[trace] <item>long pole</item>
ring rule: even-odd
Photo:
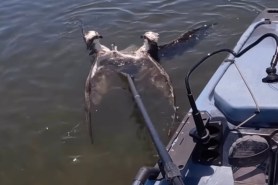
[[[162,162],[164,169],[165,174],[167,179],[174,185],[184,185],[183,181],[182,180],[180,171],[177,166],[173,163],[173,161],[162,142],[150,118],[142,101],[140,96],[130,75],[126,74],[122,74],[127,77],[130,88],[136,103],[145,121],[147,129],[148,129],[149,133],[154,144],[158,154]]]

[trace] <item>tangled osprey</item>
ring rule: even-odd
[[[193,39],[195,39],[205,32],[209,28],[206,25],[185,33],[175,40],[169,43],[159,46],[158,43],[159,34],[154,32],[149,31],[142,35],[143,44],[139,49],[132,51],[118,51],[116,45],[111,49],[101,44],[99,40],[103,38],[97,31],[89,31],[85,33],[82,28],[83,37],[87,47],[93,59],[93,62],[85,84],[85,105],[86,119],[89,124],[89,130],[91,139],[93,143],[92,124],[92,120],[91,115],[93,106],[98,105],[101,101],[103,94],[105,94],[103,87],[106,83],[109,74],[114,74],[116,73],[121,75],[123,73],[128,74],[136,79],[143,79],[148,82],[161,91],[163,95],[167,98],[169,103],[173,108],[174,112],[176,112],[175,99],[172,85],[169,76],[159,63],[161,57],[168,57],[171,52],[173,56],[178,51],[177,46],[183,48],[183,45]]]

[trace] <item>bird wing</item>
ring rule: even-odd
[[[212,25],[203,25],[197,28],[186,32],[181,35],[176,39],[168,43],[158,46],[158,55],[160,59],[172,59],[174,56],[183,54],[186,50],[193,47],[194,46],[202,39],[208,34],[208,30],[215,24],[210,24]]]
[[[94,108],[95,110],[95,106],[100,104],[101,101],[104,94],[108,92],[109,86],[109,82],[108,77],[112,75],[110,74],[113,73],[118,74],[114,70],[108,67],[101,66],[97,66],[97,60],[94,65],[92,67],[86,80],[85,87],[85,110],[86,122],[88,123],[89,129],[89,133],[91,140],[92,144],[94,142],[93,133],[92,118],[92,114]]]
[[[176,116],[176,104],[174,92],[172,84],[169,76],[162,66],[151,58],[150,56],[146,58],[142,60],[146,60],[142,62],[145,64],[141,66],[140,70],[136,75],[134,79],[135,79],[136,84],[140,85],[140,84],[144,85],[142,86],[145,90],[152,89],[154,87],[165,97],[164,100],[167,100],[167,104],[171,106],[172,108],[172,123],[174,123]],[[145,83],[147,82],[152,86],[147,86],[149,85]]]

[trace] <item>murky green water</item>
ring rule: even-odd
[[[252,1],[217,0],[205,1],[178,1],[156,0],[143,2],[133,0],[107,1],[69,0],[65,1],[43,0],[39,1],[23,0],[1,0],[0,5],[0,121],[0,184],[11,185],[62,185],[93,185],[110,184],[117,185],[130,184],[133,177],[141,165],[153,165],[156,157],[142,121],[136,115],[136,110],[130,94],[126,89],[115,88],[103,102],[95,118],[95,144],[91,146],[88,135],[87,126],[84,122],[84,115],[83,90],[86,77],[89,71],[89,59],[78,26],[78,20],[83,20],[87,29],[91,28],[98,31],[104,36],[103,43],[109,45],[114,42],[121,49],[133,44],[139,46],[142,41],[138,38],[144,32],[150,30],[160,33],[160,43],[166,42],[176,37],[185,31],[206,23],[217,23],[207,37],[182,55],[162,64],[171,77],[174,87],[178,104],[182,113],[188,110],[188,103],[185,96],[184,77],[187,69],[203,55],[213,50],[225,47],[230,48],[234,46],[238,38],[260,11],[267,7],[278,7],[277,2],[260,0]],[[216,62],[203,66],[195,77],[193,88],[198,94],[220,62]],[[157,117],[155,109],[156,104],[149,107],[150,113],[153,117]],[[161,122],[158,128],[162,134],[168,129]]]

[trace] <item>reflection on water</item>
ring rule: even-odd
[[[187,111],[188,107],[183,82],[186,70],[191,64],[207,52],[223,47],[232,47],[238,38],[257,14],[266,7],[277,6],[275,1],[266,1],[258,0],[250,2],[241,0],[185,1],[152,1],[146,2],[134,1],[91,1],[87,0],[77,1],[70,0],[66,1],[43,0],[38,2],[29,0],[20,1],[16,0],[1,0],[0,5],[0,97],[0,184],[39,184],[43,185],[56,184],[129,184],[140,165],[153,165],[157,157],[153,149],[145,128],[128,90],[115,86],[104,101],[95,117],[96,143],[91,146],[88,135],[87,126],[84,122],[83,101],[83,91],[85,79],[89,70],[89,59],[78,26],[78,20],[82,20],[87,29],[94,29],[98,31],[104,36],[103,43],[108,46],[115,42],[119,49],[123,49],[133,44],[138,46],[142,43],[138,36],[149,30],[160,32],[161,43],[171,40],[186,30],[194,28],[205,23],[217,23],[212,32],[205,39],[182,55],[164,63],[164,67],[171,77],[181,112]],[[202,76],[196,75],[193,88],[198,93],[219,63],[216,62],[200,69]],[[155,107],[159,106],[159,102],[153,100],[153,105],[148,107],[150,114],[159,121],[158,128],[162,136],[167,128],[157,112]],[[168,139],[165,135],[164,140]]]

